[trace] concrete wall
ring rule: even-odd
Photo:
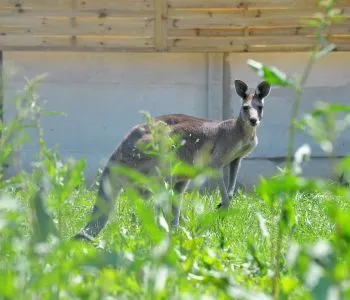
[[[207,96],[220,86],[220,81],[210,74],[218,71],[210,65],[216,62],[206,54],[180,54],[84,53],[37,53],[9,52],[4,54],[6,65],[14,67],[18,71],[10,80],[5,96],[5,120],[10,117],[12,110],[10,99],[24,84],[24,76],[29,77],[42,73],[48,73],[48,77],[38,91],[41,98],[47,101],[46,109],[65,112],[67,117],[46,117],[42,120],[46,139],[49,146],[57,146],[64,158],[72,157],[76,159],[83,158],[87,160],[86,178],[90,181],[129,128],[143,119],[138,111],[145,110],[154,115],[169,113],[185,113],[203,117],[213,116],[217,108],[224,109],[223,115],[227,115],[227,110],[231,107],[235,116],[241,103],[233,92],[230,104],[221,102],[229,101],[225,95],[212,104]],[[293,94],[289,89],[273,88],[265,107],[264,121],[259,131],[259,145],[242,167],[240,182],[248,185],[256,183],[260,175],[268,176],[275,173],[280,160],[276,159],[286,155],[288,123]],[[346,104],[350,104],[350,73],[349,69],[350,53],[333,53],[318,62],[307,83],[300,113],[309,112],[317,101],[329,101]],[[239,78],[246,81],[253,88],[260,80],[246,64],[246,60],[250,58],[275,66],[289,73],[301,73],[307,59],[307,53],[233,54],[227,56],[232,79]],[[350,148],[350,135],[345,133],[339,141],[336,150],[336,155],[346,155]],[[32,157],[38,148],[33,144],[28,146],[22,151],[23,167],[28,169]],[[308,137],[298,134],[296,147],[306,142],[312,144],[313,155],[323,158],[323,153]],[[326,165],[322,159],[317,159],[308,170],[308,174],[318,174]],[[213,82],[208,85],[212,77]]]

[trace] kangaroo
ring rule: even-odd
[[[179,134],[183,137],[183,142],[177,153],[178,158],[187,163],[193,164],[197,153],[206,146],[210,144],[210,156],[209,167],[219,170],[221,174],[216,180],[221,196],[221,203],[217,206],[225,209],[229,207],[231,197],[234,195],[237,177],[242,159],[258,145],[257,130],[263,116],[264,100],[270,92],[270,86],[265,80],[258,85],[253,93],[249,93],[247,84],[240,80],[235,80],[234,84],[237,95],[242,99],[242,103],[238,118],[221,121],[204,119],[182,114],[172,114],[159,116],[154,119],[165,123],[170,129],[170,133]],[[123,181],[111,173],[111,166],[117,164],[133,168],[144,174],[150,174],[156,170],[157,160],[153,157],[148,156],[135,148],[138,142],[147,141],[151,135],[147,124],[138,124],[129,131],[116,149],[112,153],[102,173],[97,197],[90,220],[82,230],[75,235],[75,239],[84,239],[91,240],[98,235],[107,223],[109,215],[113,208],[115,199],[123,188]],[[188,186],[190,179],[182,178],[172,178],[174,192],[178,193],[180,199],[178,204],[173,204],[172,208],[173,218],[172,225],[176,227],[179,223],[181,199]],[[226,188],[223,176],[223,170],[225,166],[229,166],[229,182]]]

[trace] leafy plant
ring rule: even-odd
[[[338,197],[341,192],[344,201],[348,201],[348,195],[338,186],[330,186],[329,182],[313,179],[306,179],[301,176],[301,164],[305,157],[309,158],[311,149],[305,145],[293,155],[294,143],[297,128],[304,131],[312,137],[335,163],[333,152],[336,139],[349,125],[349,114],[342,120],[336,120],[337,113],[350,113],[350,106],[334,104],[325,104],[318,107],[310,114],[298,122],[296,118],[305,84],[312,68],[317,61],[333,50],[337,46],[328,43],[325,37],[325,30],[334,22],[341,20],[341,11],[334,8],[334,1],[318,1],[319,5],[324,9],[324,13],[315,13],[315,18],[309,25],[314,26],[316,30],[317,41],[301,76],[297,77],[288,75],[274,67],[270,67],[250,59],[248,63],[259,75],[272,84],[293,89],[295,93],[295,97],[292,107],[290,121],[289,138],[286,168],[278,175],[268,180],[263,179],[258,189],[258,194],[263,198],[277,218],[270,230],[276,234],[270,237],[271,249],[271,268],[273,273],[272,294],[275,299],[287,297],[289,289],[283,285],[291,279],[283,275],[289,270],[284,261],[285,252],[282,247],[286,241],[290,245],[289,254],[296,260],[291,264],[303,285],[311,292],[311,296],[315,299],[339,299],[344,297],[347,289],[341,286],[344,282],[337,281],[334,276],[334,269],[338,267],[343,271],[342,279],[349,278],[348,270],[344,270],[343,259],[348,256],[346,252],[334,254],[335,250],[329,242],[319,241],[309,249],[309,246],[302,245],[302,250],[299,254],[294,253],[299,245],[293,241],[294,233],[298,226],[295,210],[295,201],[297,193],[308,193],[313,192],[330,193],[330,198]],[[346,172],[342,163],[340,169]],[[337,220],[333,219],[336,225]],[[339,239],[335,235],[335,240]]]

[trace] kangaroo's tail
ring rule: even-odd
[[[112,210],[114,206],[115,196],[113,182],[111,179],[111,172],[107,166],[101,175],[100,184],[96,201],[91,214],[90,219],[84,228],[73,237],[73,239],[83,240],[87,240],[92,241],[99,233],[104,227],[108,221],[109,215]]]

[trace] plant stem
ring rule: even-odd
[[[290,122],[289,139],[288,143],[287,164],[287,172],[291,171],[292,167],[292,162],[294,143],[296,131],[296,127],[294,121],[296,118],[301,99],[301,98],[306,81],[316,60],[316,51],[314,50],[310,56],[307,63],[302,75],[300,82],[295,88],[296,96],[292,106],[292,108],[290,116]]]
[[[282,238],[283,234],[281,228],[278,228],[278,234],[276,242],[276,251],[274,259],[274,274],[272,284],[272,294],[275,300],[279,299],[280,286],[279,282],[280,276],[280,272],[279,259],[281,255]]]

